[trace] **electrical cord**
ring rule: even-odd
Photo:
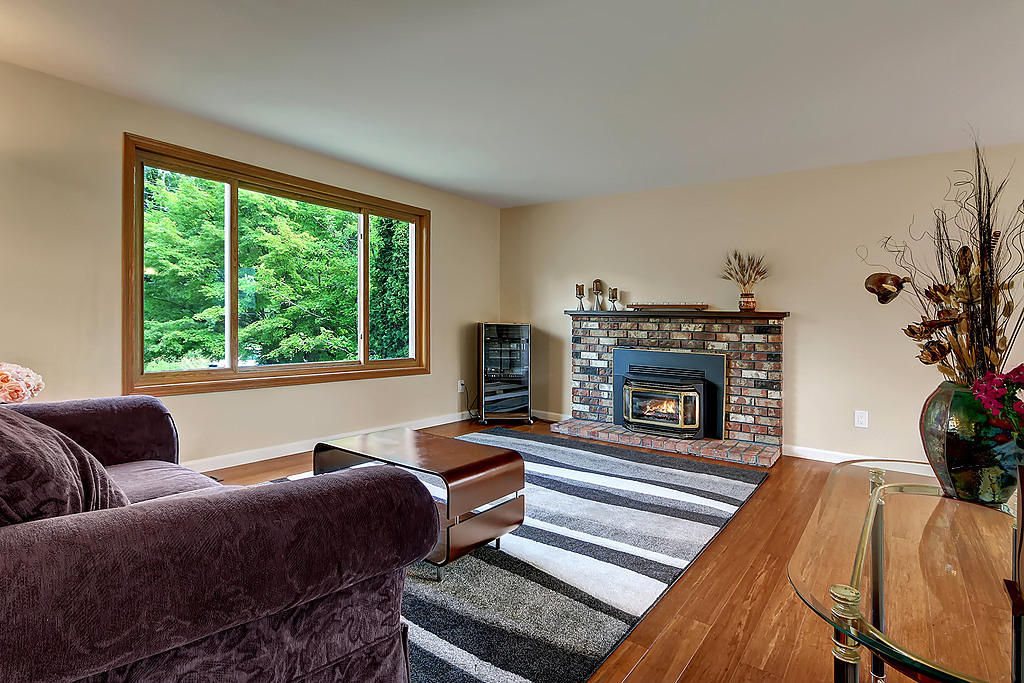
[[[466,393],[467,411],[472,419],[476,420],[480,420],[479,413],[479,408],[478,403],[480,395],[479,390],[477,393],[472,402],[470,402],[469,397],[469,393],[467,389]],[[472,408],[477,407],[477,412],[475,415]]]

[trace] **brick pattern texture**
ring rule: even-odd
[[[781,446],[783,418],[782,381],[782,318],[706,318],[674,312],[670,315],[622,316],[576,313],[572,314],[572,416],[576,419],[613,424],[613,349],[631,348],[722,353],[726,354],[725,440]]]
[[[615,443],[645,447],[660,450],[767,467],[771,466],[781,457],[781,447],[745,441],[706,439],[679,439],[666,436],[658,436],[636,433],[619,426],[607,423],[588,420],[570,419],[551,425],[552,432]]]

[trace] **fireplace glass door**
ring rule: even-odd
[[[700,396],[697,392],[689,389],[672,390],[631,386],[625,386],[624,417],[627,423],[632,423],[685,430],[699,427]]]

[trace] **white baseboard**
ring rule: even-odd
[[[538,418],[553,422],[558,422],[566,420],[570,418],[570,416],[558,413],[548,411],[534,410],[533,415]]]
[[[463,420],[471,418],[468,412],[460,412],[389,425],[376,426],[341,434],[326,435],[306,440],[188,461],[181,463],[192,469],[202,472],[206,472],[304,452],[312,450],[316,443],[338,439],[379,430],[402,427],[413,429],[420,429]]]
[[[783,445],[782,450],[782,454],[801,458],[833,463],[837,463],[855,460],[861,460],[866,459],[866,456],[860,455],[814,448],[790,445]]]
[[[858,465],[869,467],[878,467],[879,460],[860,455],[799,446],[783,445],[783,454],[801,458],[833,463],[838,463],[854,461],[859,461]],[[932,474],[931,466],[925,461],[896,460],[884,459],[884,469],[927,476]]]

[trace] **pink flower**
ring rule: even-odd
[[[1005,380],[1017,384],[1024,383],[1024,363],[1023,363],[1015,368],[1004,374]]]
[[[26,388],[19,383],[11,382],[3,386],[3,390],[0,390],[0,402],[7,403],[19,403],[28,399],[28,394]]]
[[[1002,404],[988,395],[977,395],[976,397],[982,404],[985,409],[998,416],[1002,407]]]
[[[40,375],[25,367],[11,363],[0,362],[0,403],[18,403],[26,401],[40,392],[45,386]]]
[[[972,387],[972,393],[986,411],[992,415],[992,425],[1009,428],[1015,440],[1020,442],[1024,428],[1021,423],[1024,419],[1024,363],[1008,372],[1000,375],[990,371],[982,378],[976,381]]]

